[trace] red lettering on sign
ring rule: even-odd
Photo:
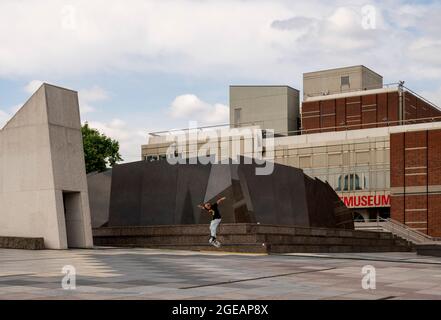
[[[351,207],[385,207],[390,206],[390,195],[365,195],[361,196],[342,196],[341,198],[346,207]]]
[[[380,197],[383,199],[381,200],[384,205],[386,205],[390,206],[390,197],[389,195],[387,196],[384,195]]]

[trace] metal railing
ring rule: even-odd
[[[306,134],[328,132],[335,132],[355,130],[368,129],[372,129],[384,127],[391,127],[403,125],[419,124],[424,123],[441,122],[441,116],[431,116],[433,117],[420,118],[399,120],[378,122],[375,122],[346,125],[316,128],[312,129],[303,129],[295,131],[289,131],[288,134],[292,133],[301,134]]]
[[[288,136],[319,132],[323,130],[335,131],[340,130],[344,131],[348,130],[369,128],[370,127],[379,125],[384,126],[390,126],[411,124],[429,122],[436,122],[441,121],[441,116],[436,116],[432,117],[411,119],[406,119],[391,121],[374,122],[362,124],[344,125],[332,127],[309,129],[300,128],[297,130],[293,130],[282,132],[275,132],[275,134]],[[188,128],[172,129],[147,133],[150,136],[156,136],[169,135],[175,133],[179,133],[186,132],[190,130],[195,130],[200,131],[227,128],[236,128],[250,126],[260,126],[264,120],[260,121],[246,122],[242,122],[238,125],[230,123],[223,123],[204,126],[200,126],[196,128]],[[396,87],[401,90],[409,92],[430,105],[432,107],[438,110],[441,110],[441,106],[437,106],[436,104],[407,87],[401,81],[392,83],[384,84],[382,88],[387,88]],[[368,92],[372,89],[377,89],[377,85],[373,87],[367,87],[363,90],[358,89],[350,90],[347,92]],[[278,120],[286,120],[286,118],[278,118],[274,119],[270,119],[271,121]],[[327,97],[327,95],[317,95],[320,97]]]
[[[326,97],[330,95],[342,94],[367,91],[379,89],[388,89],[392,87],[399,88],[400,86],[400,82],[394,82],[392,83],[388,83],[381,85],[383,86],[375,85],[365,86],[362,88],[357,87],[355,88],[345,88],[347,89],[340,88],[340,91],[335,90],[333,91],[328,91],[330,90],[325,91],[309,92],[307,95],[303,94],[304,98],[309,98]]]
[[[375,228],[384,230],[409,241],[415,244],[430,243],[434,243],[440,241],[441,239],[439,238],[432,237],[395,220],[391,219],[377,218],[379,219],[373,219],[365,220],[365,222],[356,222],[357,229],[371,229]]]
[[[349,131],[359,129],[374,129],[380,127],[392,127],[396,126],[426,123],[441,122],[441,116],[433,116],[431,117],[388,121],[364,123],[365,124],[357,124],[334,126],[310,129],[302,129],[279,132],[275,132],[276,135],[283,136],[293,136],[317,133],[326,132],[334,132]],[[250,122],[248,123],[241,123],[240,127],[228,124],[222,124],[207,126],[203,126],[195,128],[188,128],[174,129],[162,131],[151,132],[147,134],[154,137],[187,133],[192,130],[199,132],[209,130],[216,130],[237,128],[250,126],[260,126],[255,122]],[[274,119],[278,121],[282,119]]]
[[[403,85],[402,84],[402,88],[409,92],[417,97],[430,105],[434,108],[438,110],[441,110],[441,106],[436,105],[436,104],[424,97],[407,87]]]

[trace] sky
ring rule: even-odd
[[[227,124],[229,115],[228,102],[229,85],[248,84],[276,84],[287,85],[302,90],[302,73],[324,69],[363,64],[384,76],[384,83],[394,83],[404,79],[406,86],[441,106],[441,1],[415,1],[393,0],[374,1],[284,0],[155,0],[69,0],[0,0],[0,128],[42,83],[46,82],[78,91],[82,123],[86,122],[120,142],[121,152],[125,162],[140,160],[140,145],[146,143],[149,132],[188,127],[188,121],[197,121],[199,125]]]

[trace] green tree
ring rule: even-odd
[[[123,160],[119,152],[119,142],[106,136],[95,129],[89,127],[87,121],[82,127],[82,131],[86,170],[87,173],[96,171],[100,172],[104,171],[109,167],[113,167],[118,162]]]

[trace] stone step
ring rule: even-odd
[[[431,244],[417,244],[416,247],[416,251],[418,255],[430,256],[441,257],[441,243],[435,243]]]
[[[312,245],[351,245],[355,246],[396,245],[406,246],[407,242],[400,239],[381,239],[359,238],[337,237],[307,236],[276,235],[272,234],[267,235],[263,234],[252,234],[248,235],[238,234],[229,234],[225,235],[219,235],[218,238],[222,243],[269,243],[273,244]],[[110,245],[116,241],[120,243],[132,243],[142,245],[153,244],[151,245],[160,244],[206,244],[209,238],[207,234],[203,235],[185,235],[179,236],[173,235],[137,236],[95,237],[95,244],[100,245]]]
[[[328,229],[326,228],[312,228],[293,226],[284,226],[253,224],[226,224],[222,223],[219,228],[218,233],[223,235],[232,234],[242,234],[246,235],[253,234],[265,234],[290,235],[319,236],[328,237],[333,236],[340,237],[382,239],[393,239],[393,234],[385,232],[373,232],[361,230]],[[158,235],[163,236],[170,235],[206,235],[209,231],[209,225],[183,225],[169,226],[171,225],[157,226],[125,227],[110,227],[94,229],[94,236],[117,236],[121,235],[128,236],[153,236]]]
[[[301,253],[339,253],[362,252],[407,252],[412,251],[408,248],[410,247],[389,245],[383,246],[355,246],[349,245],[329,246],[315,245],[317,246],[309,245],[271,245],[268,250],[272,253],[288,253],[292,252]]]
[[[335,229],[311,228],[292,226],[283,226],[252,224],[223,224],[220,229],[218,238],[223,244],[222,248],[218,249],[208,244],[209,233],[207,225],[195,225],[161,226],[108,228],[94,229],[94,245],[109,246],[122,246],[195,250],[209,250],[260,253],[317,252],[356,252],[399,251],[412,251],[412,247],[408,242],[389,233]]]
[[[179,250],[202,251],[228,252],[247,253],[253,253],[268,254],[269,252],[266,246],[262,246],[261,244],[250,243],[232,244],[224,244],[219,248],[214,247],[213,245],[207,244],[192,245],[184,244],[147,244],[143,245],[135,244],[128,244],[122,245],[118,244],[117,247],[138,247],[154,249],[162,249]]]
[[[406,252],[410,251],[408,247],[395,246],[391,245],[387,246],[375,246],[371,247],[363,246],[341,245],[328,246],[318,245],[266,245],[250,243],[234,244],[222,244],[220,249],[208,244],[189,245],[187,244],[149,244],[141,245],[137,243],[127,243],[115,245],[122,247],[139,247],[155,249],[185,250],[198,251],[234,252],[243,253],[279,254],[286,253],[339,253],[362,252]]]

